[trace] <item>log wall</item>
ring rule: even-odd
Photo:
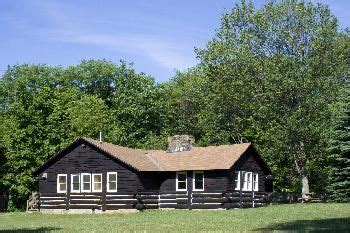
[[[70,194],[72,195],[58,194],[54,195],[50,194],[41,194],[40,199],[40,209],[43,210],[59,209],[63,210],[78,209],[101,210],[137,209],[139,210],[154,209],[163,209],[167,208],[178,209],[221,209],[244,208],[254,208],[264,206],[268,204],[268,193],[264,192],[229,192],[225,193],[201,192],[189,192],[151,192],[129,193],[125,193],[107,194],[105,203],[103,203],[103,198],[102,194],[93,193],[85,194]]]

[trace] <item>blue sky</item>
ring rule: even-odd
[[[183,70],[192,66],[198,62],[195,57],[194,47],[202,48],[214,35],[219,25],[220,16],[225,9],[231,9],[234,3],[241,0],[214,0],[210,1],[190,0],[177,0],[169,1],[165,0],[123,1],[103,0],[0,0],[0,75],[2,75],[9,65],[26,63],[35,64],[39,63],[65,66],[78,64],[82,59],[96,59],[105,58],[117,63],[121,59],[134,63],[137,72],[144,72],[155,77],[157,81],[167,81],[174,75],[176,69]],[[348,11],[350,7],[350,0],[313,0],[328,4],[332,12],[339,18],[341,27],[350,27],[350,19]],[[264,0],[253,1],[257,7],[263,6]]]

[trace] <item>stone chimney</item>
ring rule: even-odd
[[[192,146],[195,142],[195,138],[191,135],[173,135],[175,136],[168,137],[168,152],[176,152],[187,151],[191,150]]]

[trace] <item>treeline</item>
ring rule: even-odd
[[[156,83],[154,78],[142,73],[137,73],[131,65],[123,61],[117,64],[104,60],[85,60],[78,65],[65,68],[42,65],[18,65],[9,67],[0,81],[0,123],[0,189],[9,191],[11,208],[21,208],[31,192],[36,189],[36,178],[31,173],[42,163],[73,140],[82,136],[97,138],[101,130],[105,140],[119,145],[140,148],[165,149],[167,136],[179,133],[194,134],[198,145],[204,146],[253,141],[274,172],[274,186],[276,191],[329,192],[336,200],[348,200],[349,186],[349,87],[348,83],[349,59],[349,31],[339,31],[337,20],[324,5],[300,2],[295,0],[269,3],[257,11],[251,3],[242,2],[222,16],[220,28],[204,49],[196,49],[199,64],[185,72],[179,72],[167,83]]]

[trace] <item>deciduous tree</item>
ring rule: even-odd
[[[232,10],[222,16],[221,25],[215,37],[207,44],[206,48],[197,51],[206,76],[208,77],[212,92],[216,93],[208,103],[207,124],[215,132],[220,133],[222,142],[228,141],[232,138],[244,138],[257,143],[258,147],[263,153],[273,169],[275,176],[276,187],[288,187],[295,191],[296,185],[296,173],[300,177],[298,182],[301,186],[304,197],[309,193],[309,177],[324,173],[321,168],[311,174],[309,169],[311,163],[326,157],[325,146],[326,140],[326,133],[330,124],[330,106],[334,101],[337,94],[340,81],[344,73],[344,53],[340,48],[338,39],[339,35],[337,20],[324,5],[294,0],[273,1],[266,4],[260,9],[256,10],[251,2],[238,4]],[[216,138],[209,138],[209,142],[215,142]]]

